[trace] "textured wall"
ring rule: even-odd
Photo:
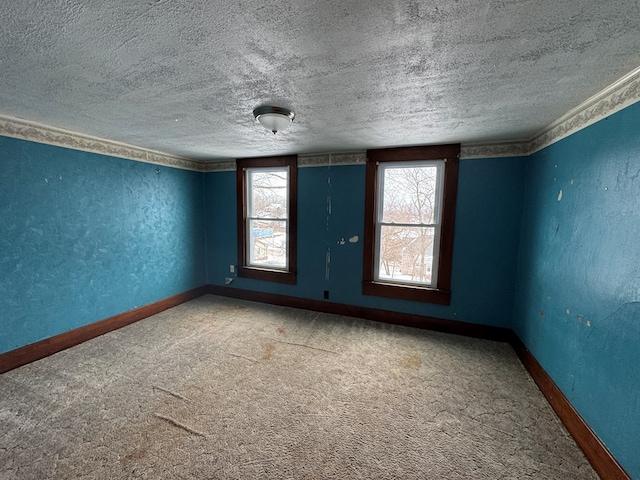
[[[514,324],[516,332],[595,432],[634,478],[640,478],[640,457],[637,450],[640,441],[640,259],[640,103],[636,104],[533,155],[528,165]]]
[[[239,278],[229,272],[229,264],[237,264],[234,172],[206,173],[208,243],[208,283],[222,285],[225,277],[233,277],[233,287],[322,300],[324,290],[329,290],[332,302],[379,308],[510,328],[514,290],[525,161],[520,158],[461,160],[454,252],[452,288],[452,305],[446,306],[361,295],[364,215],[364,165],[299,168],[298,229],[298,282],[294,286]],[[356,244],[348,241],[354,236],[358,237]],[[331,213],[327,212],[329,197],[331,201]],[[331,255],[327,269],[327,253]]]
[[[8,138],[0,137],[0,352],[4,352],[199,286],[205,283],[203,184],[202,174]]]

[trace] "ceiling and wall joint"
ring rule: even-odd
[[[640,66],[597,94],[591,97],[537,133],[530,139],[511,141],[502,141],[462,144],[460,159],[467,159],[528,156],[633,104],[640,100]],[[184,158],[110,140],[87,135],[8,116],[0,115],[0,135],[56,146],[106,155],[148,163],[193,171],[210,172],[235,170],[235,159],[209,161]],[[356,165],[365,163],[365,150],[339,153],[299,154],[299,167],[307,167],[337,165]]]

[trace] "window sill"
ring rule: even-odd
[[[404,300],[416,301],[446,305],[450,304],[451,291],[433,288],[377,282],[363,282],[362,287],[362,293],[366,295],[380,296]]]
[[[296,284],[297,277],[295,272],[291,272],[279,270],[274,270],[256,267],[242,266],[238,266],[237,271],[238,277],[267,281],[291,284]]]

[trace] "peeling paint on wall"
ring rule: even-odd
[[[359,241],[359,237],[358,235],[354,235],[348,239],[348,242],[354,244],[358,242]],[[345,245],[346,243],[345,239],[343,236],[338,242],[337,240],[337,244],[341,245]]]
[[[330,235],[330,228],[332,209],[331,189],[332,187],[331,155],[329,155],[329,165],[327,169],[327,188],[326,211],[326,226],[327,238],[326,242],[327,248],[325,255],[325,280],[329,282],[330,276],[330,272],[331,252],[329,239]],[[344,239],[341,240],[344,242]]]
[[[513,325],[516,332],[581,415],[632,478],[640,478],[640,458],[637,454],[640,418],[640,368],[640,304],[636,304],[640,290],[640,233],[638,183],[632,179],[635,172],[626,167],[640,165],[640,132],[637,127],[640,116],[640,104],[636,104],[531,156],[528,165],[521,235],[519,268]],[[540,317],[541,302],[551,290],[563,304],[555,304],[546,317],[563,321],[548,322]],[[563,194],[566,188],[570,188],[568,197]],[[562,226],[555,235],[556,225]]]
[[[325,280],[329,280],[330,276],[330,269],[331,253],[329,249],[326,253],[325,268]]]

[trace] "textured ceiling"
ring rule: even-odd
[[[303,2],[287,0],[110,0],[101,3],[64,0],[3,0],[0,12],[0,113],[193,159],[234,158],[274,154],[353,150],[387,146],[527,139],[572,108],[640,65],[640,10],[637,0],[430,0],[316,0]],[[288,131],[274,137],[253,120],[252,109],[265,104],[292,107],[297,119]]]

